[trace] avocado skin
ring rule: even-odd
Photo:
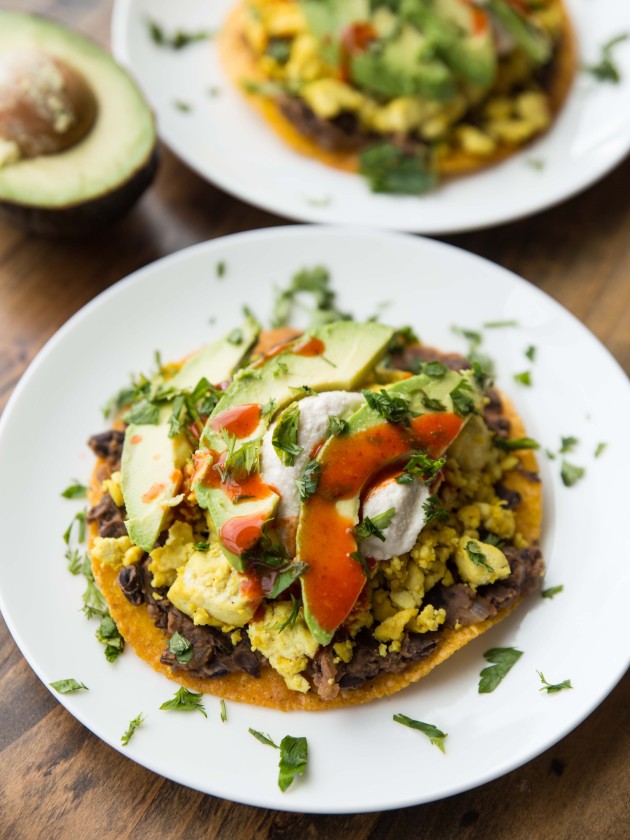
[[[159,165],[160,151],[157,142],[147,158],[145,163],[136,170],[126,182],[115,186],[110,190],[87,201],[71,204],[64,207],[48,208],[14,202],[0,201],[0,219],[8,222],[31,233],[45,237],[66,238],[85,236],[115,222],[131,209],[154,180]]]

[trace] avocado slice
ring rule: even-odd
[[[300,578],[305,618],[312,633],[321,644],[328,644],[340,624],[346,619],[365,584],[366,578],[361,563],[352,556],[359,549],[353,531],[358,523],[361,493],[370,481],[385,469],[404,464],[413,451],[424,451],[432,458],[440,457],[457,436],[472,413],[481,407],[482,395],[471,373],[447,371],[438,379],[422,373],[382,389],[389,397],[406,399],[410,412],[397,423],[390,422],[377,410],[367,403],[348,419],[349,428],[345,434],[330,438],[317,455],[320,472],[316,491],[301,505],[297,535],[297,560],[309,566]]]
[[[0,215],[37,233],[71,235],[87,232],[113,220],[129,208],[151,182],[157,166],[157,139],[153,116],[134,81],[101,47],[82,36],[50,20],[19,12],[1,10],[0,15]],[[50,92],[42,78],[53,78],[52,86],[61,83],[61,107],[40,120],[34,100],[24,90],[32,88],[39,73],[37,93],[46,99]],[[22,122],[16,124],[16,113]]]
[[[237,570],[242,571],[247,567],[247,552],[258,541],[264,524],[273,517],[279,501],[278,494],[263,482],[255,470],[246,470],[249,474],[242,482],[220,481],[218,469],[230,450],[233,458],[244,455],[248,443],[254,466],[257,458],[257,443],[268,427],[274,414],[312,391],[353,389],[384,354],[393,333],[392,329],[376,323],[359,324],[349,321],[340,321],[324,325],[289,343],[262,362],[251,365],[238,373],[209,418],[200,440],[200,449],[195,456],[198,467],[193,478],[193,488],[200,506],[207,509],[225,555]]]
[[[396,36],[386,41],[377,49],[369,49],[365,52],[354,55],[351,60],[351,75],[355,83],[367,90],[380,95],[391,97],[419,95],[431,100],[444,101],[452,98],[456,91],[453,74],[446,64],[429,47],[427,39],[413,26],[405,23]]]
[[[434,9],[434,18],[427,22],[429,34],[433,36],[438,47],[439,54],[458,77],[472,84],[486,87],[492,85],[497,71],[497,56],[488,14],[484,9],[475,7],[463,0],[435,0]]]
[[[121,485],[128,517],[125,524],[132,542],[148,552],[152,550],[159,534],[163,528],[168,511],[178,492],[182,477],[181,470],[192,454],[192,447],[184,434],[169,437],[169,417],[172,410],[168,404],[161,409],[158,424],[131,424],[126,428],[121,464]],[[256,341],[258,334],[258,324],[249,318],[238,332],[240,341],[235,342],[233,333],[203,348],[188,359],[179,371],[167,383],[177,391],[192,390],[204,376],[213,385],[229,378]]]
[[[504,26],[530,60],[539,65],[544,65],[550,60],[553,52],[553,43],[548,33],[536,26],[527,18],[521,14],[512,6],[504,0],[488,0],[487,4],[488,10],[494,18]]]

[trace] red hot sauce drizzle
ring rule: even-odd
[[[211,428],[218,433],[224,430],[239,439],[253,435],[257,428],[261,417],[261,406],[258,404],[246,404],[232,407],[221,412],[210,421]]]
[[[244,553],[253,547],[260,538],[265,520],[264,514],[258,512],[249,515],[233,517],[224,522],[219,531],[219,536],[222,543],[230,552],[240,557]]]
[[[358,548],[353,534],[354,522],[339,513],[336,503],[359,495],[371,476],[402,459],[414,449],[425,449],[432,458],[439,457],[456,437],[464,421],[453,413],[424,414],[411,421],[410,427],[385,422],[350,437],[335,438],[329,444],[320,463],[321,471],[317,491],[305,504],[300,525],[302,549],[300,559],[308,564],[309,568],[302,577],[304,592],[311,612],[323,631],[332,632],[346,619],[365,583],[365,578],[360,564],[350,556]]]
[[[313,357],[323,355],[325,348],[325,343],[316,337],[311,337],[299,343],[293,348],[292,352],[296,355],[307,357]]]

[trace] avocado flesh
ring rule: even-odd
[[[351,63],[351,74],[354,81],[366,90],[385,96],[393,97],[419,95],[431,100],[441,101],[450,99],[455,93],[455,88],[453,74],[443,61],[427,50],[427,39],[411,25],[404,25],[397,36],[387,41],[380,51],[367,51],[353,56]]]
[[[376,323],[355,324],[349,321],[339,321],[315,329],[288,345],[286,350],[270,358],[258,367],[250,367],[240,372],[215,408],[207,423],[200,440],[200,447],[212,452],[215,459],[226,451],[226,443],[216,422],[222,413],[237,406],[252,405],[264,406],[274,404],[273,412],[261,413],[257,426],[251,434],[235,441],[235,451],[239,450],[244,443],[262,437],[274,415],[306,393],[298,390],[305,386],[314,391],[339,390],[352,390],[384,354],[393,333],[392,329]],[[271,489],[263,498],[239,501],[230,499],[224,485],[212,486],[204,481],[202,476],[192,484],[198,504],[208,512],[226,557],[237,570],[242,571],[247,567],[247,560],[227,547],[221,539],[221,528],[228,522],[242,516],[263,524],[273,517],[280,497]],[[299,347],[313,338],[323,342],[322,355],[308,356],[299,354]]]
[[[366,452],[351,474],[359,486],[343,488],[344,482],[335,485],[334,471],[348,458],[354,443],[367,438],[370,446],[374,445],[365,433],[374,430],[373,441],[391,432],[393,424],[388,424],[380,414],[366,403],[348,419],[349,427],[344,435],[329,439],[317,456],[321,471],[317,491],[301,505],[297,535],[297,560],[310,566],[300,578],[306,622],[315,638],[324,646],[330,642],[337,628],[349,614],[365,584],[366,579],[360,564],[350,556],[358,547],[352,533],[358,522],[361,492],[375,474],[388,466],[389,455],[385,454],[372,466]],[[414,422],[423,423],[422,417],[434,415],[437,422],[444,417],[444,434],[434,435],[429,454],[434,458],[441,457],[463,427],[468,417],[461,417],[461,424],[455,417],[451,392],[464,380],[470,385],[469,394],[477,411],[481,408],[482,395],[469,372],[463,373],[450,371],[438,380],[421,374],[385,387],[387,393],[404,397],[408,400],[411,411],[417,416],[408,430],[396,423],[401,440],[387,450],[391,455],[390,465],[404,462],[414,450],[421,449],[419,434],[421,427],[413,428]],[[427,397],[441,402],[446,411],[440,412],[429,409],[424,404]],[[330,597],[336,602],[333,620],[329,609]],[[320,539],[322,533],[333,535],[327,539]],[[343,544],[335,539],[335,529]]]
[[[169,507],[178,491],[181,480],[181,470],[192,454],[192,448],[185,435],[169,436],[170,405],[166,405],[161,411],[158,423],[149,425],[130,424],[126,429],[121,464],[121,484],[128,517],[125,524],[132,542],[148,552],[152,550],[156,540],[164,526]],[[240,329],[244,340],[236,345],[223,338],[205,347],[189,358],[168,384],[177,390],[192,390],[204,376],[213,385],[229,378],[257,339],[258,327],[251,319]]]
[[[489,11],[505,28],[514,39],[529,59],[540,65],[547,63],[551,58],[553,51],[553,44],[548,34],[530,23],[528,19],[522,16],[504,0],[488,0],[487,6]]]
[[[24,48],[39,49],[57,57],[80,72],[88,82],[97,100],[98,110],[95,124],[83,140],[63,153],[20,160],[0,167],[0,202],[8,216],[14,208],[19,221],[20,214],[26,222],[38,210],[49,220],[55,212],[68,219],[66,228],[73,224],[85,227],[87,222],[108,221],[135,199],[150,180],[156,165],[156,134],[153,116],[136,85],[102,48],[82,36],[46,19],[11,11],[0,11],[0,59],[3,52]],[[85,219],[68,212],[74,207],[84,211]],[[99,201],[100,208],[91,207]]]

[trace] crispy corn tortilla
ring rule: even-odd
[[[243,86],[245,81],[262,82],[269,81],[261,71],[243,34],[248,1],[242,0],[225,19],[219,38],[219,53],[225,71],[247,100],[264,118],[278,135],[292,148],[299,153],[342,171],[357,172],[359,167],[357,152],[331,151],[322,148],[314,141],[300,132],[284,114],[273,100],[246,91]],[[575,37],[562,0],[557,0],[563,19],[563,33],[555,60],[549,90],[552,118],[556,117],[564,102],[571,86],[576,66],[576,46]],[[437,162],[439,173],[446,177],[469,173],[497,164],[519,151],[524,145],[499,144],[492,156],[481,158],[456,149],[440,154]]]
[[[176,673],[159,661],[167,641],[166,633],[154,625],[145,605],[135,606],[129,603],[116,581],[118,570],[91,560],[95,579],[107,602],[110,612],[126,642],[138,656],[159,672],[192,690],[217,696],[230,700],[289,711],[294,710],[315,711],[356,705],[394,694],[424,676],[462,647],[503,619],[522,602],[522,598],[496,616],[479,624],[457,629],[445,629],[441,643],[432,654],[397,674],[382,674],[363,686],[350,690],[342,690],[334,700],[324,701],[313,691],[304,694],[288,689],[282,677],[270,667],[264,667],[258,680],[245,673],[232,673],[222,677],[200,679],[183,672]],[[538,473],[537,461],[532,451],[526,450],[516,453],[521,464],[516,469],[504,475],[502,483],[521,494],[522,501],[515,513],[517,531],[531,544],[537,543],[541,534],[542,500],[541,483],[524,473]],[[510,418],[512,437],[525,437],[523,423],[508,400],[502,395],[504,415]],[[99,477],[102,472],[102,462],[98,461],[93,474],[89,494],[92,506],[99,501],[102,494]],[[90,525],[90,549],[97,532],[97,524]]]

